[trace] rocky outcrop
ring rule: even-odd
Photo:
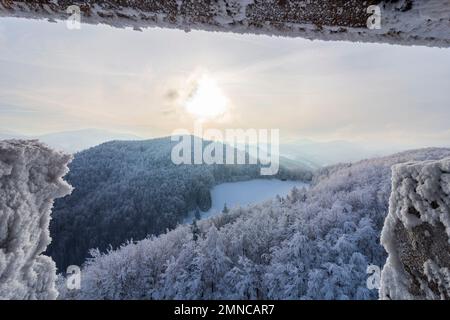
[[[310,39],[376,42],[409,45],[420,45],[450,47],[450,0],[302,0],[223,0],[209,1],[187,0],[151,0],[147,1],[137,0],[132,1],[116,0],[30,0],[26,1],[0,0],[0,17],[19,17],[54,20],[59,19],[66,20],[75,12],[66,10],[73,5],[78,5],[81,16],[81,22],[95,24],[100,23],[122,28],[127,27],[138,29],[149,27],[156,27],[176,28],[188,31],[194,29],[213,31],[228,31],[240,33],[251,33],[305,38]],[[373,16],[380,14],[380,28],[367,28],[368,20],[373,21]],[[380,12],[368,9],[372,5],[378,5]]]
[[[450,158],[439,161],[416,162],[397,165],[393,167],[392,186],[392,192],[390,200],[390,209],[383,228],[381,241],[389,255],[382,273],[380,295],[380,299],[450,299]]]
[[[71,156],[55,152],[47,147],[35,141],[6,140],[0,142],[0,299],[54,299],[58,296],[55,288],[56,270],[55,264],[51,258],[42,255],[50,241],[49,228],[50,214],[54,199],[64,196],[71,192],[71,186],[61,179],[68,171],[67,164],[71,160]]]

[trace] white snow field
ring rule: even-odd
[[[282,197],[286,197],[294,187],[299,188],[307,188],[310,184],[299,181],[284,181],[276,179],[266,180],[268,179],[255,179],[249,181],[225,183],[216,186],[211,190],[212,205],[210,210],[201,213],[202,219],[210,218],[222,212],[226,203],[228,210],[239,206],[246,206],[263,202],[274,198],[278,195]],[[185,219],[185,223],[191,223],[193,220],[194,214],[192,213]]]

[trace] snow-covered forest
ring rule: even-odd
[[[50,228],[53,240],[47,252],[55,261],[61,272],[69,265],[74,264],[81,265],[88,256],[89,248],[99,248],[102,252],[111,246],[116,247],[130,239],[141,240],[150,235],[157,235],[174,228],[192,211],[198,209],[206,212],[211,206],[210,189],[221,182],[242,181],[260,177],[260,165],[174,165],[170,157],[174,143],[168,137],[145,141],[112,141],[76,154],[70,166],[70,171],[66,179],[75,189],[70,196],[57,200],[54,206]],[[291,164],[287,170],[282,163],[277,178],[307,181],[311,179],[312,173],[308,170],[298,166],[293,168]]]
[[[81,291],[67,291],[62,276],[60,280],[60,298],[65,299],[373,299],[378,298],[378,290],[369,290],[366,284],[368,265],[383,266],[386,260],[386,253],[380,243],[381,230],[388,211],[388,204],[391,191],[391,165],[414,160],[441,159],[450,156],[450,149],[423,149],[396,154],[392,156],[333,166],[322,169],[315,174],[312,187],[307,190],[294,189],[288,197],[275,199],[266,203],[246,208],[239,208],[210,219],[179,227],[158,237],[153,236],[141,241],[125,243],[120,249],[103,253],[97,250],[92,251],[92,257],[84,264]]]

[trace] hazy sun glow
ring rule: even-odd
[[[199,119],[213,119],[225,113],[227,109],[228,101],[227,99],[220,89],[215,81],[207,75],[203,75],[198,81],[195,89],[192,95],[186,100],[185,107],[187,111],[195,116]]]

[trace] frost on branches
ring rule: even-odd
[[[450,157],[440,161],[412,162],[394,166],[393,170],[392,187],[393,191],[390,200],[390,210],[383,229],[381,240],[389,255],[387,262],[383,270],[380,297],[384,299],[450,299]]]
[[[315,174],[311,187],[304,190],[295,189],[285,198],[278,197],[265,203],[241,208],[230,208],[229,212],[189,225],[183,225],[162,235],[150,237],[142,241],[125,243],[121,248],[105,252],[94,250],[91,257],[83,266],[80,290],[68,291],[64,284],[60,288],[60,298],[65,299],[241,299],[378,299],[378,291],[367,287],[367,269],[369,265],[383,266],[386,260],[386,253],[380,243],[380,236],[388,209],[389,199],[391,192],[391,167],[395,164],[413,161],[436,160],[450,157],[450,149],[424,149],[401,153],[392,156],[361,161],[353,164],[342,164],[321,169]],[[442,265],[437,261],[427,264],[428,274],[443,278]]]
[[[71,186],[61,179],[68,170],[66,165],[71,160],[71,156],[55,152],[36,141],[7,140],[0,142],[0,299],[54,299],[58,296],[55,288],[56,268],[54,263],[49,257],[42,255],[50,241],[49,228],[50,214],[54,199],[67,195],[71,190]]]

